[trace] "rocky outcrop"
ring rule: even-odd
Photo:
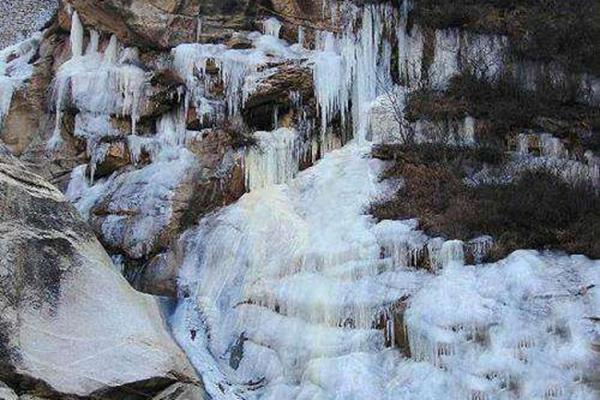
[[[0,378],[19,394],[27,392],[38,396],[61,397],[145,398],[176,382],[197,383],[197,378],[186,358],[167,332],[155,299],[134,291],[116,270],[111,261],[94,236],[60,192],[40,177],[30,172],[5,149],[0,149],[0,254],[0,339]]]
[[[283,118],[287,113],[304,105],[310,105],[309,115],[316,116],[316,103],[314,99],[314,87],[312,70],[301,63],[294,62],[281,65],[264,72],[265,78],[259,81],[245,103],[244,108],[244,115],[246,123],[258,130],[269,130],[278,128],[273,125],[275,120],[283,119],[283,126],[286,126]]]
[[[166,49],[181,43],[195,41],[199,8],[198,2],[194,1],[160,0],[135,0],[126,2],[117,0],[99,2],[92,0],[71,0],[67,2],[79,12],[84,24],[93,26],[102,31],[114,33],[123,43],[151,49]]]
[[[117,0],[99,2],[91,0],[67,0],[72,7],[79,12],[84,24],[93,26],[102,31],[115,33],[123,43],[156,50],[167,50],[179,44],[195,42],[220,43],[231,39],[236,32],[258,30],[262,28],[260,21],[265,18],[274,16],[286,22],[281,36],[295,43],[298,36],[298,27],[303,26],[308,29],[306,37],[308,41],[314,39],[314,32],[321,30],[337,30],[332,26],[331,9],[323,7],[322,0],[276,0],[269,1],[255,0],[204,1],[190,0],[135,0],[126,2]]]

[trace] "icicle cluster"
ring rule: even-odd
[[[99,36],[94,30],[90,34],[90,43],[85,55],[83,55],[83,36],[85,32],[75,11],[72,17],[71,41],[73,58],[61,66],[55,77],[53,95],[56,110],[55,127],[54,132],[46,147],[50,150],[57,150],[62,143],[61,130],[63,111],[68,100],[82,112],[96,114],[130,116],[132,129],[132,133],[135,134],[147,78],[145,72],[140,68],[134,65],[120,63],[116,61],[118,57],[118,43],[116,37],[112,37],[103,55],[97,52]]]

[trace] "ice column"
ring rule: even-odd
[[[456,266],[460,266],[464,265],[465,261],[464,252],[464,242],[457,240],[451,240],[445,242],[442,246],[440,253],[440,258],[442,266],[445,268]]]
[[[280,21],[276,18],[272,17],[267,19],[263,22],[264,34],[269,35],[279,38],[282,25]]]
[[[84,33],[84,29],[77,12],[75,11],[72,16],[71,27],[70,40],[72,57],[79,57],[83,55],[83,47]]]

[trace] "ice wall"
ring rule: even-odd
[[[313,388],[320,378],[310,375],[323,373],[328,366],[340,372],[344,369],[344,359],[365,352],[375,357],[384,351],[386,338],[382,328],[376,328],[384,314],[425,280],[425,274],[401,269],[405,259],[393,255],[392,245],[411,241],[411,227],[400,223],[376,229],[370,218],[362,210],[382,188],[377,179],[383,165],[364,156],[369,148],[351,144],[326,156],[315,167],[303,172],[285,185],[271,185],[252,191],[235,204],[202,221],[199,227],[185,234],[186,257],[180,273],[180,288],[183,297],[173,322],[176,335],[183,347],[194,356],[198,351],[196,340],[209,348],[199,359],[206,363],[206,357],[213,359],[211,369],[220,371],[215,382],[208,383],[209,391],[216,389],[222,379],[229,379],[245,399],[255,397],[246,383],[264,381],[258,394],[285,389],[281,385],[301,391]],[[192,339],[191,331],[211,333],[200,339]],[[196,364],[202,372],[208,365]],[[360,368],[360,359],[353,366]]]

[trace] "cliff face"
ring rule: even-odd
[[[0,298],[8,307],[0,357],[8,372],[0,378],[20,394],[120,398],[123,392],[165,399],[203,398],[203,393],[180,350],[171,340],[153,298],[137,291],[170,298],[178,307],[165,311],[172,333],[215,399],[392,398],[594,398],[597,381],[597,263],[581,256],[514,250],[529,247],[598,255],[595,238],[600,180],[597,107],[600,91],[593,64],[580,70],[527,51],[522,27],[536,3],[449,8],[436,1],[409,2],[321,1],[71,0],[63,2],[48,29],[0,52],[0,139],[19,160],[6,156],[0,164],[0,225],[19,228],[0,244],[10,256],[0,260],[8,285],[0,284]],[[59,187],[75,210],[47,180]],[[494,29],[481,28],[493,19]]]

